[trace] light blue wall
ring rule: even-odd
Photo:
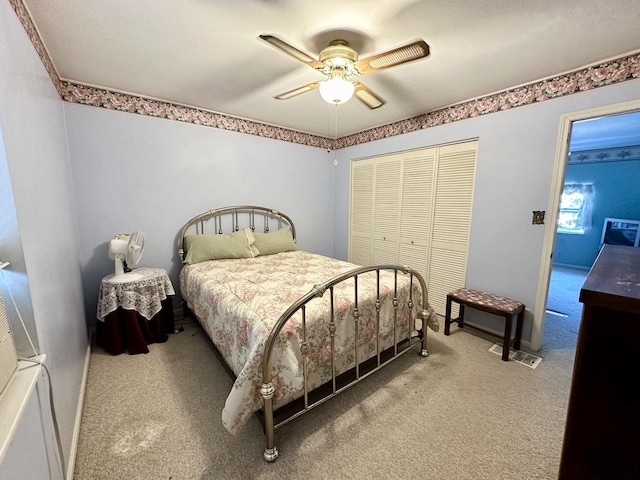
[[[640,160],[633,161],[611,162],[568,165],[566,169],[565,183],[593,183],[594,189],[592,227],[586,231],[584,235],[578,235],[557,233],[554,251],[554,263],[590,268],[596,257],[600,247],[603,223],[606,217],[623,218],[640,220]]]
[[[523,107],[491,114],[343,149],[338,151],[340,163],[336,170],[334,219],[334,253],[339,258],[347,258],[349,209],[349,166],[351,159],[475,138],[479,138],[479,146],[466,283],[467,287],[488,291],[523,301],[527,307],[523,339],[529,340],[538,288],[543,244],[547,225],[532,225],[532,210],[548,210],[561,115],[602,106],[633,100],[640,98],[640,79],[621,84],[605,87]],[[503,328],[490,317],[482,320],[489,327],[499,331]]]
[[[8,2],[0,2],[0,118],[8,175],[11,181],[15,213],[12,241],[18,240],[25,260],[16,259],[16,270],[27,277],[34,322],[41,349],[48,354],[65,456],[70,456],[88,344],[85,322],[94,322],[99,279],[114,269],[106,254],[108,240],[116,233],[140,229],[146,233],[147,245],[141,264],[167,268],[176,285],[178,266],[175,250],[177,231],[188,218],[210,208],[239,203],[255,203],[271,206],[291,215],[297,223],[300,248],[346,259],[347,250],[350,159],[471,138],[480,138],[467,285],[522,299],[530,308],[535,300],[545,226],[531,226],[531,210],[547,210],[560,115],[564,113],[640,98],[640,79],[566,97],[344,149],[338,152],[339,165],[334,168],[324,150],[247,135],[79,105],[63,104]],[[29,473],[29,452],[25,447],[24,470]]]
[[[68,463],[73,446],[78,409],[81,404],[81,388],[89,346],[84,312],[82,286],[77,251],[76,219],[62,102],[34,48],[8,2],[0,2],[0,124],[3,138],[5,159],[12,192],[15,212],[7,258],[12,264],[7,271],[11,277],[27,277],[29,292],[17,281],[15,292],[18,298],[30,298],[34,318],[29,319],[29,308],[22,309],[35,328],[41,352],[47,355],[48,368],[51,373],[54,398],[64,454]],[[24,455],[25,478],[29,478],[30,452],[25,448],[16,450]],[[47,437],[52,438],[52,426],[47,422]],[[16,246],[16,241],[20,242],[24,263]],[[6,185],[6,173],[0,173],[2,184]]]
[[[18,355],[23,356],[33,355],[32,343],[37,350],[39,348],[35,321],[25,263],[17,215],[2,133],[1,124],[0,127],[0,262],[10,262],[10,267],[0,272],[0,289],[10,322],[12,334]],[[22,328],[19,321],[18,311],[21,315],[26,328]]]
[[[166,268],[179,296],[179,260],[177,256],[177,236],[184,223],[194,216],[210,209],[233,205],[261,205],[277,209],[291,216],[295,223],[299,248],[331,256],[333,239],[332,202],[332,160],[325,150],[249,135],[167,120],[73,104],[65,104],[79,232],[78,254],[82,267],[86,312],[90,325],[95,323],[96,306],[101,278],[114,270],[113,261],[107,257],[108,242],[118,233],[140,230],[145,233],[145,248],[140,265]]]

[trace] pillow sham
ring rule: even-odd
[[[250,229],[245,229],[227,234],[213,234],[191,235],[185,236],[185,246],[187,254],[186,253],[185,264],[194,264],[209,260],[224,259],[252,258],[257,256],[257,251],[253,244],[254,240],[253,233]]]
[[[257,249],[260,255],[269,255],[289,251],[298,250],[292,234],[290,225],[273,232],[267,233],[254,233],[255,241],[254,245]]]

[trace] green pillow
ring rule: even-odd
[[[254,245],[259,252],[259,255],[269,255],[282,252],[298,250],[292,235],[290,226],[286,226],[274,232],[266,233],[254,233],[255,241]]]
[[[257,255],[253,246],[253,233],[248,229],[244,229],[239,231],[228,234],[215,234],[187,235],[185,238],[185,245],[187,253],[185,260],[185,264],[193,264],[210,260],[225,259],[251,258]]]

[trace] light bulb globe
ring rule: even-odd
[[[321,82],[319,88],[320,94],[325,101],[332,104],[341,104],[347,102],[352,97],[355,90],[355,85],[343,78],[337,77]]]

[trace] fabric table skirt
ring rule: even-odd
[[[174,318],[172,297],[168,296],[162,303],[162,309],[148,321],[135,310],[127,310],[120,307],[106,316],[104,321],[97,321],[96,338],[96,343],[109,353],[113,355],[118,355],[126,351],[130,354],[149,353],[148,344],[163,343],[168,340],[168,334],[174,332]]]

